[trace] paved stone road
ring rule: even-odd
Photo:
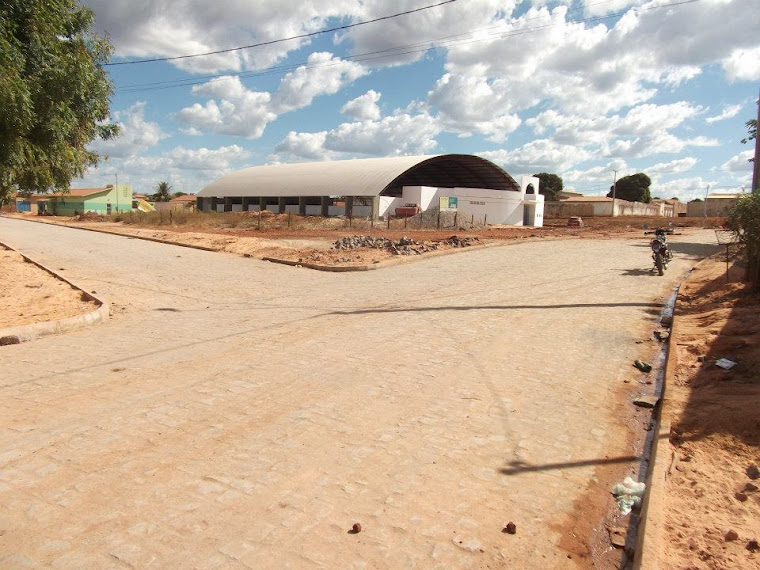
[[[116,315],[105,325],[0,349],[0,567],[104,568],[324,567],[328,568],[471,567],[553,568],[580,565],[559,547],[560,523],[590,486],[597,461],[627,455],[625,421],[632,408],[620,389],[642,347],[634,342],[648,334],[676,278],[711,248],[712,232],[694,232],[673,239],[678,257],[664,278],[652,276],[646,240],[544,241],[481,249],[363,273],[330,274],[114,236],[0,218],[0,239],[114,302]],[[510,519],[518,524],[515,537],[500,532]],[[358,536],[346,533],[357,520],[364,528]]]

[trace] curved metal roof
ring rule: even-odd
[[[268,197],[319,196],[355,196],[400,195],[402,186],[462,187],[520,191],[520,187],[508,173],[490,161],[473,155],[448,154],[432,156],[410,156],[257,166],[233,172],[209,184],[197,194],[201,197],[243,197],[264,196]]]

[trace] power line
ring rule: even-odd
[[[404,16],[456,2],[458,0],[445,0],[438,3],[369,20],[299,35],[242,46],[195,54],[190,54],[170,57],[156,58],[107,63],[102,66],[112,66],[138,64],[154,62],[179,60],[220,54],[276,44],[288,41],[296,40],[348,29],[368,24]]]
[[[198,85],[223,77],[249,77],[285,73],[301,67],[310,69],[337,65],[345,61],[359,62],[424,52],[434,47],[448,47],[517,36],[535,33],[561,25],[549,23],[524,29],[491,33],[484,37],[456,39],[483,30],[490,30],[499,26],[489,26],[467,32],[395,47],[343,57],[340,61],[334,61],[318,64],[310,64],[306,62],[271,67],[260,71],[254,71],[218,74],[177,80],[128,85],[115,90],[121,93],[130,93]],[[624,15],[629,10],[625,10],[601,16],[596,16],[574,21],[571,23],[593,23]],[[639,12],[648,11],[694,3],[700,0],[683,0],[667,4],[638,9]],[[177,58],[160,58],[146,61],[163,61]],[[530,19],[543,19],[543,16]],[[124,63],[141,63],[137,61]]]

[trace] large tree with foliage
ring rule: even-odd
[[[15,190],[26,191],[67,190],[72,178],[82,176],[88,167],[96,165],[101,157],[85,146],[97,137],[110,138],[118,134],[118,126],[104,123],[109,115],[109,101],[113,88],[103,67],[113,50],[107,40],[91,33],[94,12],[80,6],[73,0],[3,0],[0,4],[0,202],[8,201]]]
[[[563,179],[556,174],[543,172],[532,175],[540,179],[539,193],[545,196],[545,201],[553,201],[557,200],[559,192],[563,190]]]
[[[645,173],[638,173],[620,178],[616,183],[615,193],[615,197],[623,200],[648,203],[652,200],[650,191],[651,180]],[[613,197],[613,186],[611,186],[607,197]]]

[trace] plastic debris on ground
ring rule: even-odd
[[[615,485],[612,490],[612,493],[615,497],[619,509],[622,515],[628,515],[634,506],[640,506],[646,487],[645,483],[635,481],[630,477],[626,477],[623,482]]]
[[[729,370],[734,367],[737,363],[731,360],[724,358],[720,358],[714,363],[718,366],[726,370]]]

